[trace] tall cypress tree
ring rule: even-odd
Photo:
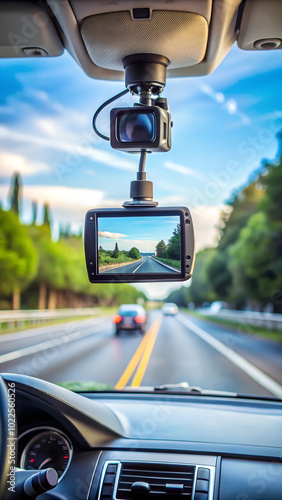
[[[33,200],[32,203],[32,224],[35,224],[36,223],[37,215],[37,201]]]
[[[119,257],[120,251],[119,253],[119,248],[117,242],[115,244],[115,248],[113,252],[112,257],[117,258]]]
[[[49,227],[51,227],[51,221],[50,216],[49,207],[48,203],[44,203],[43,210],[43,224]]]
[[[19,173],[15,173],[12,179],[11,193],[10,198],[10,206],[12,211],[14,211],[19,217],[19,212],[20,208],[19,205],[21,186],[21,181]]]

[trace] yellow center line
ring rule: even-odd
[[[132,382],[131,387],[139,387],[145,374],[150,358],[161,324],[161,318],[158,318],[153,324],[151,328],[151,334],[147,343],[141,360]]]
[[[128,382],[133,373],[137,366],[141,358],[146,347],[151,334],[151,332],[157,320],[156,319],[146,333],[143,339],[125,370],[121,376],[115,387],[116,390],[120,390],[123,389]]]

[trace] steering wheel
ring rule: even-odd
[[[7,483],[10,466],[8,461],[9,459],[9,447],[7,446],[9,442],[8,439],[9,435],[8,420],[8,394],[7,387],[1,375],[0,376],[0,498],[3,499],[7,498]]]

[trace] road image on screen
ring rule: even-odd
[[[181,273],[181,249],[180,216],[169,216],[147,217],[98,217],[98,265],[99,273],[108,274],[161,274],[177,274]]]

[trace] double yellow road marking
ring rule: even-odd
[[[135,353],[126,368],[115,387],[116,390],[120,390],[124,388],[133,374],[136,368],[137,370],[133,379],[131,386],[134,387],[139,387],[145,374],[152,351],[158,334],[161,322],[161,318],[157,318],[153,323],[149,329],[146,333],[143,339]],[[138,369],[137,367],[138,363],[139,363]]]

